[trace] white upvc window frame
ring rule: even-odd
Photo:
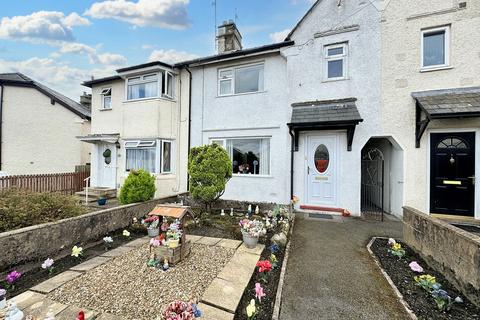
[[[421,71],[425,71],[441,69],[450,68],[450,49],[451,29],[451,25],[446,25],[442,26],[422,29],[420,39],[421,46],[420,65]],[[425,66],[424,63],[424,41],[425,35],[441,32],[442,31],[445,33],[444,40],[445,59],[444,64]]]
[[[164,88],[165,92],[162,92],[162,97],[166,97],[173,100],[175,95],[175,74],[171,73],[173,72],[165,71],[164,74],[164,80],[165,86]],[[171,94],[168,93],[168,87],[170,84],[171,81]]]
[[[174,159],[175,147],[174,140],[164,139],[150,139],[148,140],[127,140],[124,142],[125,154],[125,162],[124,160],[125,167],[125,171],[128,175],[129,172],[126,168],[127,159],[126,154],[127,149],[155,148],[155,172],[149,172],[153,175],[161,175],[174,174],[175,166]],[[163,171],[163,142],[170,143],[170,171]]]
[[[101,106],[102,110],[108,110],[112,109],[112,96],[111,94],[112,88],[110,87],[106,88],[102,88],[102,90],[100,94],[101,96]],[[108,97],[110,98],[110,105],[109,107],[105,107],[105,98]]]
[[[329,44],[324,46],[324,81],[328,82],[329,81],[333,81],[344,80],[348,79],[348,67],[349,63],[348,59],[349,53],[348,42],[341,43]],[[342,60],[342,76],[338,77],[328,77],[329,65],[329,61],[337,61]],[[342,54],[329,55],[328,51],[332,49],[336,49],[338,48],[342,48]]]
[[[222,68],[217,69],[217,97],[221,97],[237,95],[253,94],[265,91],[265,64],[262,60],[262,62],[255,62],[255,63],[239,65]],[[260,86],[259,82],[259,89],[256,91],[237,93],[235,91],[235,75],[237,70],[244,68],[253,67],[257,66],[262,67],[263,71],[263,82]],[[221,83],[226,81],[230,81],[230,93],[226,93],[222,94],[220,89],[221,87]],[[224,72],[231,72],[231,76],[226,76],[220,77],[220,74]]]
[[[161,97],[161,90],[162,82],[163,80],[160,72],[156,72],[152,73],[149,73],[130,77],[125,80],[125,101],[135,101],[153,99]],[[145,80],[146,76],[147,77],[153,76],[156,75],[157,89],[157,95],[155,96],[150,97],[138,98],[129,99],[128,92],[129,85],[134,85],[155,82],[151,80]],[[133,81],[133,80],[138,78],[138,80]]]

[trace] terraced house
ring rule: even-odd
[[[115,76],[86,82],[93,90],[93,110],[92,135],[83,139],[96,145],[92,160],[94,185],[117,188],[130,169],[145,168],[157,176],[159,194],[187,191],[186,161],[189,147],[213,143],[223,146],[232,159],[234,174],[223,197],[230,200],[288,203],[293,195],[299,196],[298,209],[344,213],[348,211],[353,215],[387,212],[396,215],[402,215],[402,206],[409,205],[431,213],[459,215],[480,218],[480,194],[474,177],[480,163],[478,141],[480,106],[478,33],[469,32],[480,27],[480,5],[472,1],[452,1],[432,0],[408,3],[394,1],[325,0],[316,1],[283,42],[252,48],[242,48],[242,33],[231,20],[219,26],[217,40],[218,52],[214,55],[171,65],[159,61],[122,69]]]

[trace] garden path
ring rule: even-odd
[[[385,222],[367,221],[355,218],[337,218],[330,220],[310,219],[297,216],[293,233],[282,296],[280,320],[297,319],[330,319],[354,320],[363,319],[409,319],[406,313],[390,287],[367,252],[366,245],[372,236],[384,236],[402,238],[402,222],[389,217]]]

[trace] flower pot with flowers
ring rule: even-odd
[[[242,219],[239,223],[243,237],[243,241],[246,247],[251,249],[255,248],[258,242],[259,237],[265,235],[266,233],[263,222],[256,220]]]
[[[146,218],[141,222],[143,223],[147,228],[148,235],[153,238],[153,237],[157,237],[159,234],[159,217],[157,216],[150,216]]]
[[[6,306],[6,290],[1,288],[0,289],[0,310],[5,308]]]
[[[192,301],[187,302],[178,300],[170,303],[167,307],[162,314],[162,319],[167,320],[180,320],[178,319],[187,320],[192,320],[196,318],[200,318],[202,315],[201,311],[198,308],[197,304]]]
[[[180,223],[177,219],[176,221],[170,224],[168,229],[166,233],[166,236],[169,248],[177,248],[179,245],[180,240],[182,236],[182,231],[180,225]]]

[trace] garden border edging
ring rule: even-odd
[[[404,299],[403,296],[395,285],[390,277],[385,271],[371,249],[371,246],[376,239],[389,239],[385,237],[372,237],[372,238],[369,242],[366,247],[369,254],[372,258],[380,270],[382,274],[394,291],[398,299],[404,308],[405,310],[412,320],[416,320],[418,319],[414,312],[413,312],[408,304]]]

